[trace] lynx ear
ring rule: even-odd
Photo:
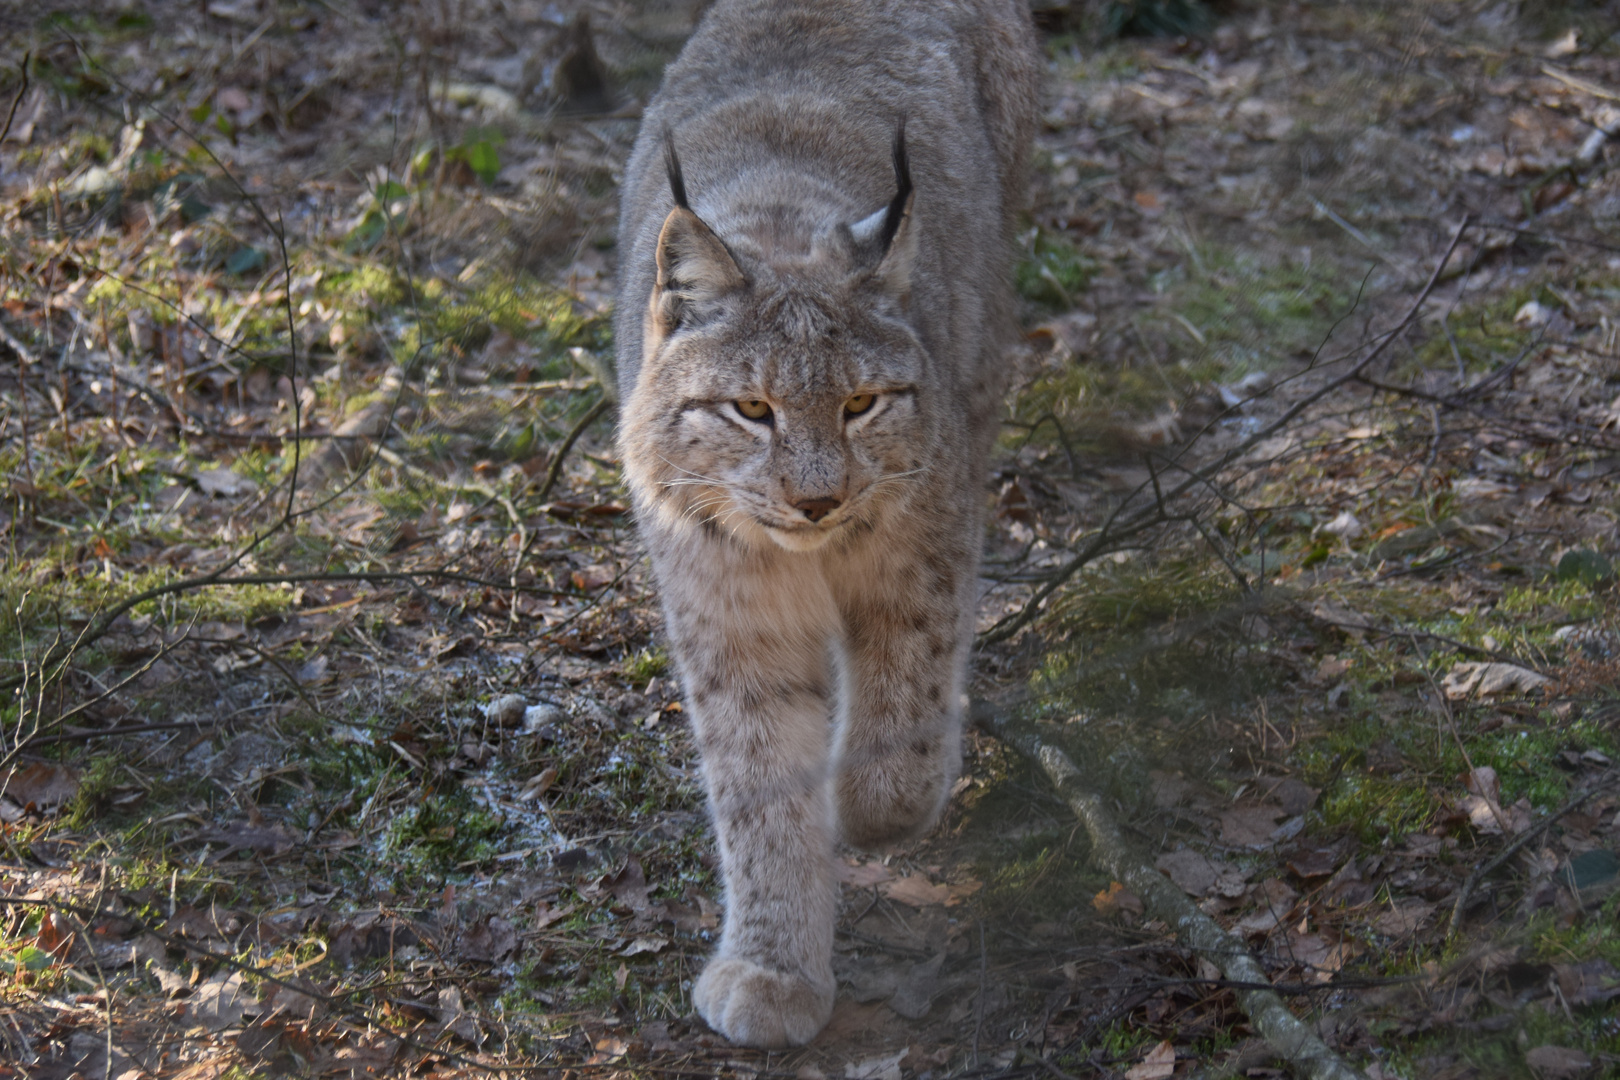
[[[893,150],[893,161],[896,179],[896,194],[887,206],[850,227],[850,233],[858,248],[869,253],[869,258],[876,264],[871,277],[887,294],[904,304],[909,302],[911,274],[917,251],[917,242],[912,213],[914,194],[905,141],[906,120],[903,114],[898,124]]]
[[[693,306],[716,299],[746,284],[746,280],[726,245],[688,206],[683,176],[670,133],[666,131],[666,162],[672,194],[676,205],[664,222],[656,246],[657,279],[650,301],[649,315],[659,335],[671,334],[691,313]]]

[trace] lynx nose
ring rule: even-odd
[[[841,500],[834,498],[812,498],[797,501],[793,504],[812,522],[818,522],[841,504]]]

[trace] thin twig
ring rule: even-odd
[[[1440,705],[1441,713],[1446,722],[1454,742],[1467,769],[1470,782],[1478,786],[1480,782],[1469,752],[1461,737],[1456,721],[1455,713],[1444,691],[1436,681],[1427,666],[1423,665],[1422,670],[1431,690],[1435,694]],[[1500,804],[1499,791],[1497,797],[1493,797],[1481,787],[1477,794],[1483,799],[1504,835],[1511,833],[1511,826]],[[1421,657],[1414,638],[1412,642],[1414,651]]]
[[[1377,336],[1375,344],[1347,371],[1300,398],[1276,419],[1248,436],[1202,469],[1188,470],[1188,477],[1164,493],[1165,501],[1176,499],[1198,486],[1204,485],[1256,446],[1281,431],[1315,404],[1359,377],[1374,362],[1412,325],[1440,280],[1441,273],[1472,221],[1466,215],[1458,226],[1429,279],[1394,327]],[[1103,525],[1093,533],[1090,541],[1035,592],[1018,612],[1007,615],[978,637],[980,647],[1008,639],[1032,621],[1046,600],[1078,571],[1123,539],[1144,532],[1164,521],[1163,503],[1158,501],[1121,519],[1123,508],[1151,486],[1151,481],[1143,481],[1117,505]],[[1194,443],[1218,421],[1216,417],[1193,439]]]
[[[30,739],[30,747],[65,742],[85,742],[106,738],[168,730],[189,729],[201,730],[222,725],[236,719],[244,713],[272,707],[274,703],[248,706],[229,714],[207,717],[196,717],[187,720],[146,723],[99,729],[81,729]]]
[[[972,1046],[973,1063],[976,1067],[979,1063],[980,1057],[979,1053],[980,1039],[984,1018],[984,1004],[987,991],[987,955],[983,922],[981,918],[978,923],[979,951],[980,955],[978,992],[975,1001],[975,1023]]]
[[[1484,879],[1512,858],[1528,844],[1565,816],[1586,802],[1594,795],[1610,786],[1611,782],[1601,782],[1573,796],[1558,809],[1522,833],[1493,858],[1478,866],[1464,882],[1453,905],[1446,932],[1448,940],[1456,934],[1464,910],[1473,892]]]
[[[32,53],[29,51],[24,54],[19,66],[22,81],[14,97],[9,109],[4,126],[0,130],[0,144],[4,142],[9,135],[17,112],[21,102],[30,85],[29,69]]]
[[[611,397],[604,393],[595,405],[581,417],[567,434],[556,451],[545,476],[536,494],[536,498],[543,502],[559,478],[565,460],[575,443],[589,426],[611,407],[613,403]]]

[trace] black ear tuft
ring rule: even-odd
[[[674,201],[679,208],[690,210],[680,162],[675,148],[672,130],[666,126],[664,130],[664,142],[666,170]]]
[[[899,119],[893,147],[893,163],[896,176],[897,191],[887,208],[880,238],[879,251],[887,251],[893,241],[907,210],[907,204],[913,189],[905,141],[906,116],[903,112]]]

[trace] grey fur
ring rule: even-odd
[[[836,841],[874,848],[922,834],[938,816],[960,765],[961,713],[985,501],[983,474],[1001,396],[1000,349],[1012,328],[1009,228],[1022,197],[1040,65],[1023,0],[718,0],[663,80],[628,165],[620,226],[621,288],[616,315],[622,454],[699,743],[725,883],[726,917],[720,948],[693,988],[694,1003],[711,1025],[734,1041],[767,1048],[805,1043],[831,1015]],[[913,190],[906,199],[897,165],[901,121]],[[745,415],[739,403],[767,403],[769,423]],[[676,206],[674,177],[682,177],[689,208]]]

